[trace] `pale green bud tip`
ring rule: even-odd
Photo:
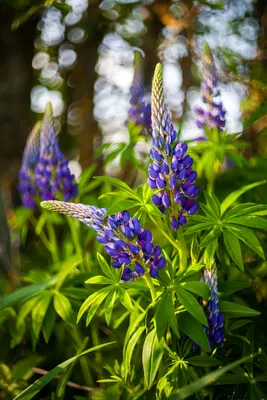
[[[53,116],[53,110],[51,102],[49,102],[46,104],[45,111],[45,115],[50,116],[48,117]]]
[[[42,208],[44,208],[49,210],[53,210],[54,208],[53,204],[51,204],[55,201],[42,201],[40,204]]]
[[[210,56],[211,54],[211,50],[207,42],[204,42],[203,49],[205,55]]]
[[[159,81],[159,80],[162,81],[163,79],[163,69],[161,64],[159,63],[158,63],[155,68],[154,76],[153,81],[153,83],[155,83]]]

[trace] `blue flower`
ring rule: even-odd
[[[144,91],[143,70],[143,60],[141,55],[139,52],[135,52],[134,65],[134,76],[131,88],[130,90],[131,96],[130,102],[131,106],[128,112],[128,121],[134,121],[136,125],[141,125],[143,128],[142,134],[148,133],[151,134],[151,105],[145,101]]]
[[[152,126],[153,146],[150,152],[150,156],[153,161],[149,166],[148,171],[149,176],[148,183],[151,188],[157,190],[157,193],[152,195],[152,201],[160,210],[163,214],[168,213],[170,216],[170,225],[173,230],[177,230],[181,226],[185,225],[186,221],[186,215],[195,214],[198,210],[198,204],[196,200],[200,190],[195,185],[197,174],[192,168],[193,160],[187,153],[188,145],[180,141],[177,142],[177,133],[174,128],[172,123],[170,114],[165,103],[164,94],[162,72],[162,67],[159,63],[156,67],[152,87]]]
[[[208,45],[205,44],[204,48],[202,73],[203,77],[201,85],[201,92],[202,100],[204,104],[195,108],[195,111],[197,115],[196,123],[199,128],[203,128],[205,125],[211,129],[217,127],[219,131],[223,130],[225,126],[225,116],[226,112],[221,101],[219,99],[220,92],[217,86],[217,82],[216,71],[214,62],[211,51]]]
[[[54,124],[51,104],[49,103],[46,108],[44,116],[41,134],[40,157],[35,169],[35,184],[39,191],[42,200],[52,200],[57,198],[63,198],[64,201],[68,201],[72,198],[74,198],[78,195],[77,185],[75,181],[74,175],[71,174],[68,166],[68,162],[65,158],[60,150],[57,138]]]
[[[97,240],[104,245],[104,249],[112,259],[112,266],[116,268],[123,268],[122,280],[127,281],[132,280],[136,277],[144,274],[145,270],[144,266],[148,268],[151,276],[155,279],[158,275],[158,270],[164,268],[166,264],[166,260],[161,254],[161,248],[153,243],[152,231],[143,229],[138,218],[131,218],[128,211],[119,212],[111,216],[105,217],[107,209],[93,206],[57,201],[43,201],[41,206],[50,210],[59,212],[59,213],[73,217],[84,223],[91,228],[97,233]]]
[[[223,346],[224,342],[224,318],[220,312],[219,305],[219,299],[217,285],[217,267],[212,267],[211,269],[205,268],[203,272],[203,275],[201,280],[209,286],[211,290],[211,295],[208,303],[204,306],[203,300],[199,300],[205,308],[209,325],[207,329],[206,329],[211,348]]]

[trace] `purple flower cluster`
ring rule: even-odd
[[[48,104],[44,117],[41,135],[40,157],[35,169],[35,184],[39,189],[42,200],[54,200],[58,195],[63,197],[64,201],[68,201],[72,198],[76,197],[78,193],[74,175],[71,174],[68,165],[68,160],[65,159],[59,147],[54,124],[51,104]]]
[[[141,54],[139,52],[135,52],[134,65],[134,69],[135,67],[133,82],[130,90],[131,96],[130,102],[131,106],[128,112],[128,121],[134,121],[136,125],[140,125],[144,128],[142,134],[147,133],[151,134],[151,104],[146,103],[144,96],[143,66],[143,62]]]
[[[205,308],[206,308],[209,327],[204,327],[207,333],[211,348],[223,346],[224,342],[224,318],[220,312],[219,307],[219,300],[217,286],[217,268],[213,267],[212,269],[205,268],[202,276],[201,281],[205,283],[210,287],[211,291],[211,295],[209,300]],[[203,300],[202,304],[203,306]]]
[[[37,204],[37,198],[39,197],[43,200],[51,200],[57,197],[62,198],[67,201],[77,196],[78,189],[74,179],[74,175],[71,174],[68,165],[68,160],[66,160],[60,150],[56,135],[53,118],[51,104],[48,104],[45,112],[41,130],[39,122],[34,128],[27,142],[25,149],[21,168],[19,174],[19,183],[18,187],[21,197],[23,205],[28,208],[36,208]]]
[[[144,266],[149,266],[149,270],[151,277],[156,278],[158,275],[158,270],[164,268],[166,264],[166,260],[161,254],[161,249],[158,245],[154,245],[151,231],[143,229],[138,218],[131,218],[128,211],[119,212],[111,216],[105,217],[106,209],[93,206],[56,201],[46,201],[41,203],[42,207],[73,217],[84,223],[91,228],[97,233],[97,240],[104,245],[105,250],[112,259],[112,266],[116,268],[123,268],[122,280],[127,281],[131,281],[135,277],[143,275],[145,271]]]
[[[171,229],[176,230],[187,222],[185,214],[195,214],[198,210],[198,204],[195,200],[199,193],[199,189],[195,185],[197,174],[192,168],[193,160],[187,153],[188,145],[180,141],[175,144],[177,140],[177,133],[172,125],[171,117],[164,100],[164,96],[162,72],[162,66],[158,64],[155,70],[152,89],[152,126],[153,146],[150,152],[150,156],[153,161],[149,166],[148,170],[149,176],[148,181],[149,187],[158,191],[152,197],[152,201],[160,210],[164,214],[170,212],[171,220]]]
[[[35,198],[36,194],[36,190],[34,182],[34,170],[35,166],[38,161],[39,157],[40,141],[40,130],[41,128],[40,123],[37,123],[32,130],[28,139],[24,150],[22,162],[21,167],[19,173],[19,180],[18,189],[21,195],[22,204],[27,208],[32,209],[36,209],[36,203]]]
[[[206,43],[204,47],[203,62],[203,66],[202,73],[203,77],[201,86],[201,90],[202,100],[204,104],[203,106],[199,106],[194,109],[197,115],[196,123],[199,128],[204,128],[202,127],[207,126],[211,129],[217,127],[219,131],[223,130],[225,126],[225,116],[226,112],[221,101],[218,98],[220,94],[217,84],[216,71],[214,62],[211,51],[208,45]]]

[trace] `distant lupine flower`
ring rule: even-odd
[[[157,190],[157,193],[152,195],[152,200],[162,213],[168,213],[171,217],[171,229],[176,230],[186,224],[186,215],[191,214],[195,214],[198,210],[198,204],[195,200],[199,193],[199,189],[195,185],[197,174],[192,168],[193,160],[187,153],[188,145],[180,141],[175,144],[177,137],[177,133],[174,128],[172,123],[170,114],[165,103],[164,96],[162,72],[162,67],[159,63],[156,67],[152,87],[152,126],[153,146],[150,152],[150,156],[154,162],[149,165],[148,172],[149,174],[148,183],[151,188]]]
[[[105,250],[112,259],[112,266],[116,268],[123,268],[122,280],[129,281],[138,276],[143,275],[145,271],[144,266],[148,266],[151,277],[156,278],[158,275],[158,270],[165,267],[166,263],[165,259],[161,254],[161,248],[153,243],[153,238],[150,230],[144,230],[137,218],[131,218],[128,211],[119,212],[111,216],[105,217],[106,209],[93,206],[57,201],[43,201],[40,206],[74,218],[84,223],[91,228],[97,233],[97,240],[104,245]]]
[[[217,82],[216,71],[214,62],[211,51],[208,45],[206,43],[204,47],[202,75],[203,77],[201,87],[202,100],[204,104],[203,106],[196,107],[195,110],[197,117],[196,123],[199,128],[204,128],[202,127],[207,126],[211,129],[218,127],[219,132],[223,130],[225,126],[225,116],[226,112],[221,101],[218,99],[220,92],[217,86]]]
[[[74,175],[71,174],[68,166],[68,162],[65,158],[60,150],[56,134],[53,118],[52,107],[50,103],[48,103],[44,116],[41,134],[40,157],[35,169],[35,183],[40,193],[42,200],[53,200],[58,196],[63,198],[66,202],[77,196],[77,185],[75,181]]]
[[[144,97],[144,92],[143,69],[143,60],[141,55],[139,52],[135,52],[134,65],[134,69],[135,67],[133,82],[130,90],[131,96],[130,102],[131,106],[128,112],[128,120],[134,121],[136,125],[141,125],[144,129],[144,133],[151,133],[151,104],[146,103]]]
[[[211,348],[216,347],[223,346],[224,342],[224,319],[219,309],[219,300],[217,286],[217,268],[212,266],[212,269],[205,268],[201,280],[209,286],[211,290],[211,295],[209,300],[205,307],[207,314],[208,321],[209,327],[204,327],[207,333]],[[204,307],[203,301],[201,301],[201,302]]]
[[[39,121],[33,128],[27,141],[23,155],[22,164],[19,173],[19,182],[18,189],[20,193],[22,202],[25,208],[35,209],[37,205],[35,200],[36,190],[34,179],[34,169],[39,159],[40,145],[40,134],[41,124]]]

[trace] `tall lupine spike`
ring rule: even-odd
[[[211,348],[223,346],[224,342],[224,318],[220,312],[219,305],[219,301],[217,285],[217,269],[215,265],[210,268],[204,268],[203,275],[201,280],[209,286],[211,290],[211,294],[210,298],[208,302],[205,306],[203,300],[199,301],[203,304],[202,305],[206,311],[209,327],[208,325],[207,334]]]
[[[143,128],[142,134],[148,133],[151,134],[151,104],[147,103],[145,100],[143,72],[143,58],[140,52],[135,51],[134,56],[134,76],[131,88],[130,90],[131,96],[130,102],[131,106],[128,112],[128,121],[134,121],[136,125],[141,125]]]
[[[163,72],[161,64],[157,64],[153,78],[152,91],[152,126],[153,146],[150,152],[150,156],[153,161],[149,166],[148,171],[149,174],[148,183],[151,188],[157,190],[157,193],[152,195],[152,200],[162,213],[167,213],[172,230],[176,230],[181,226],[185,225],[186,221],[186,215],[191,214],[195,214],[198,210],[198,205],[195,200],[199,194],[199,190],[194,184],[197,177],[197,173],[191,169],[193,161],[187,153],[187,144],[180,141],[176,143],[177,139],[177,133],[174,129],[169,111],[165,103],[163,81]]]
[[[54,123],[52,107],[51,103],[48,103],[44,114],[41,136],[40,158],[35,170],[35,183],[40,192],[42,200],[52,200],[59,196],[60,196],[66,201],[77,196],[77,185],[75,182],[74,175],[71,174],[68,165],[68,160],[65,158],[60,150],[56,134]]]
[[[223,130],[225,126],[225,116],[226,112],[224,108],[222,103],[219,98],[220,92],[217,86],[217,81],[216,70],[211,50],[207,43],[204,43],[204,49],[202,63],[202,75],[201,92],[202,100],[204,104],[195,108],[195,111],[197,115],[196,123],[199,128],[203,128],[205,125],[211,129],[217,127],[219,131]]]
[[[19,173],[19,180],[18,189],[20,193],[21,199],[23,204],[25,208],[35,209],[37,206],[35,199],[36,191],[34,180],[34,169],[39,159],[40,153],[40,138],[41,122],[37,122],[31,132],[28,139],[24,150],[22,162],[21,167]]]
[[[158,270],[165,267],[166,263],[165,259],[161,254],[161,247],[153,245],[153,239],[151,231],[143,229],[138,218],[131,218],[128,211],[120,212],[105,218],[106,209],[87,205],[58,201],[53,201],[42,201],[41,206],[51,211],[56,211],[60,213],[74,218],[84,223],[94,230],[97,234],[97,240],[104,245],[105,250],[112,259],[112,266],[116,268],[123,268],[122,280],[126,281],[133,280],[133,278],[144,274],[146,265],[149,269],[150,275],[155,279],[158,275]]]

